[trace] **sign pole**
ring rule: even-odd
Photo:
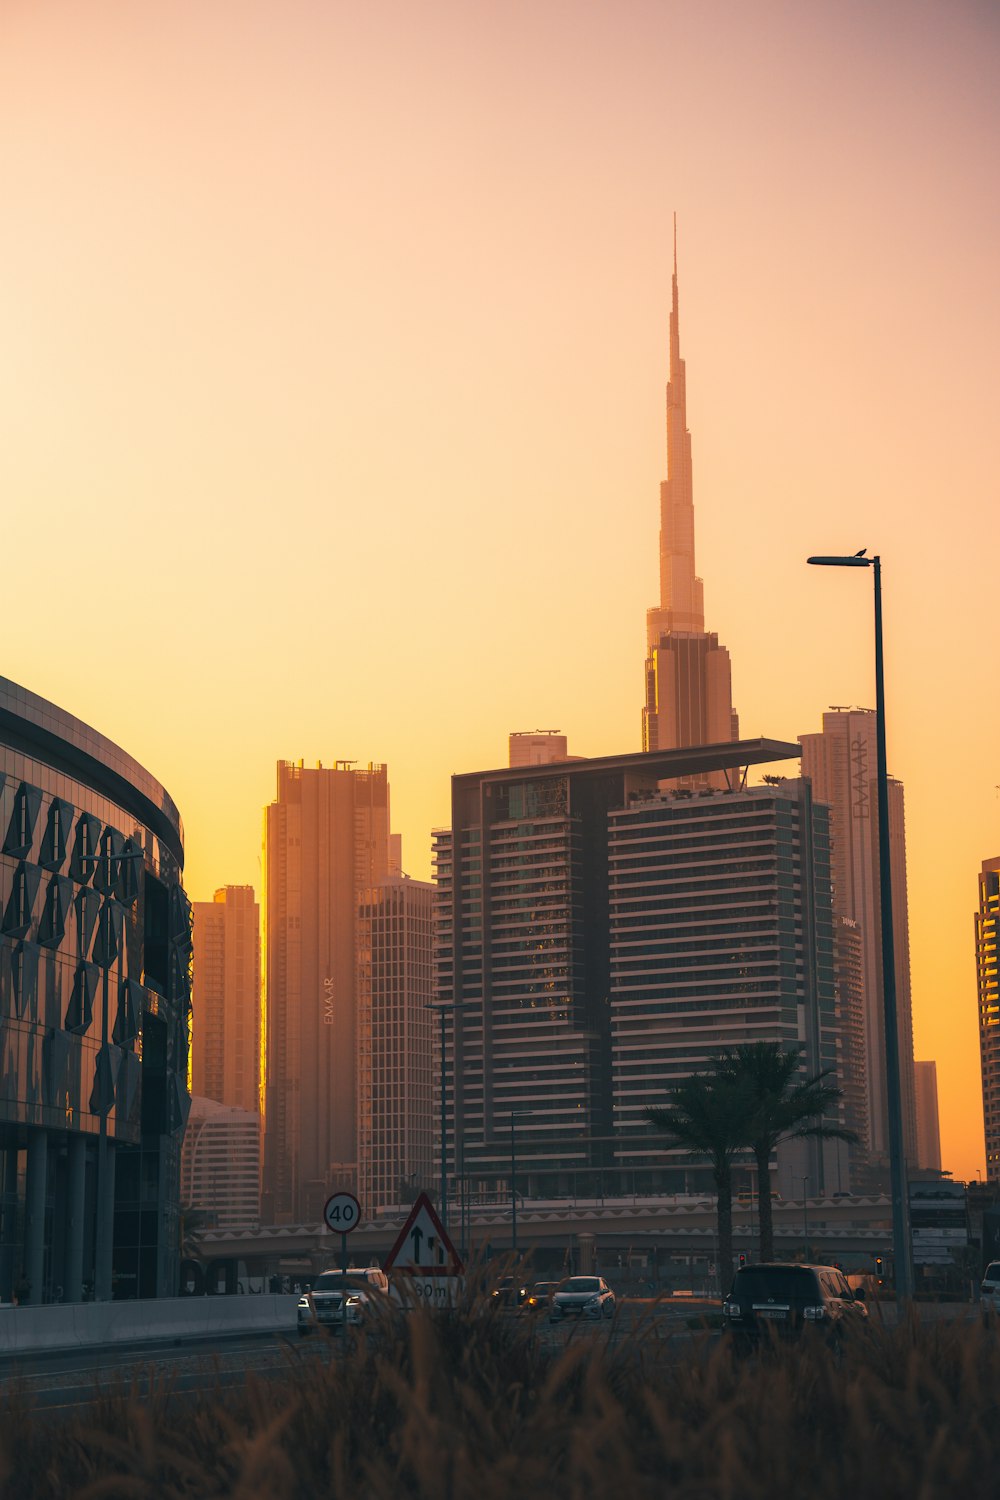
[[[333,1194],[327,1201],[324,1208],[324,1221],[330,1230],[341,1233],[341,1294],[342,1330],[345,1359],[348,1327],[347,1304],[348,1291],[347,1280],[348,1259],[347,1252],[347,1235],[360,1223],[360,1202],[351,1192],[342,1191]]]
[[[348,1295],[347,1280],[348,1257],[347,1250],[347,1232],[341,1232],[341,1265],[342,1287],[342,1333],[343,1355],[346,1360],[347,1346],[347,1299]]]

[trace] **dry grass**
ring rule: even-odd
[[[528,1322],[467,1306],[449,1314],[399,1316],[355,1343],[346,1358],[302,1359],[290,1353],[286,1380],[253,1381],[217,1401],[178,1399],[160,1386],[142,1403],[123,1395],[105,1399],[79,1420],[56,1423],[9,1405],[0,1412],[0,1493],[4,1500],[215,1500],[401,1500],[592,1500],[593,1496],[675,1497],[679,1500],[844,1500],[987,1500],[996,1495],[1000,1470],[1000,1339],[977,1324],[908,1324],[892,1331],[875,1327],[835,1355],[818,1341],[739,1360],[714,1336],[664,1340],[654,1319],[612,1348],[586,1334],[548,1352]]]

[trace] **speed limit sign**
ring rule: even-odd
[[[327,1201],[324,1210],[324,1218],[327,1225],[333,1231],[345,1234],[356,1228],[360,1221],[360,1203],[354,1195],[345,1191],[333,1194]]]

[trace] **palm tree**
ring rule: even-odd
[[[648,1107],[645,1112],[650,1122],[667,1136],[671,1145],[682,1146],[709,1159],[717,1193],[717,1210],[720,1290],[727,1291],[732,1279],[732,1164],[734,1156],[747,1145],[747,1124],[750,1096],[746,1080],[723,1074],[690,1076],[671,1091],[665,1108]]]
[[[826,1081],[834,1072],[828,1068],[806,1078],[800,1078],[800,1049],[785,1050],[780,1044],[760,1041],[730,1049],[717,1060],[717,1076],[742,1090],[742,1097],[748,1101],[748,1112],[744,1124],[744,1141],[754,1154],[758,1183],[760,1246],[760,1260],[773,1260],[773,1226],[769,1168],[770,1159],[781,1140],[814,1137],[854,1141],[858,1138],[853,1131],[823,1122],[822,1118],[843,1096],[838,1084]]]

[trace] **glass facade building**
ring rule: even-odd
[[[177,1293],[180,1146],[190,1102],[187,1080],[191,1005],[191,916],[182,883],[183,831],[178,811],[162,786],[121,749],[67,713],[0,677],[0,1299],[32,1302],[170,1295]]]

